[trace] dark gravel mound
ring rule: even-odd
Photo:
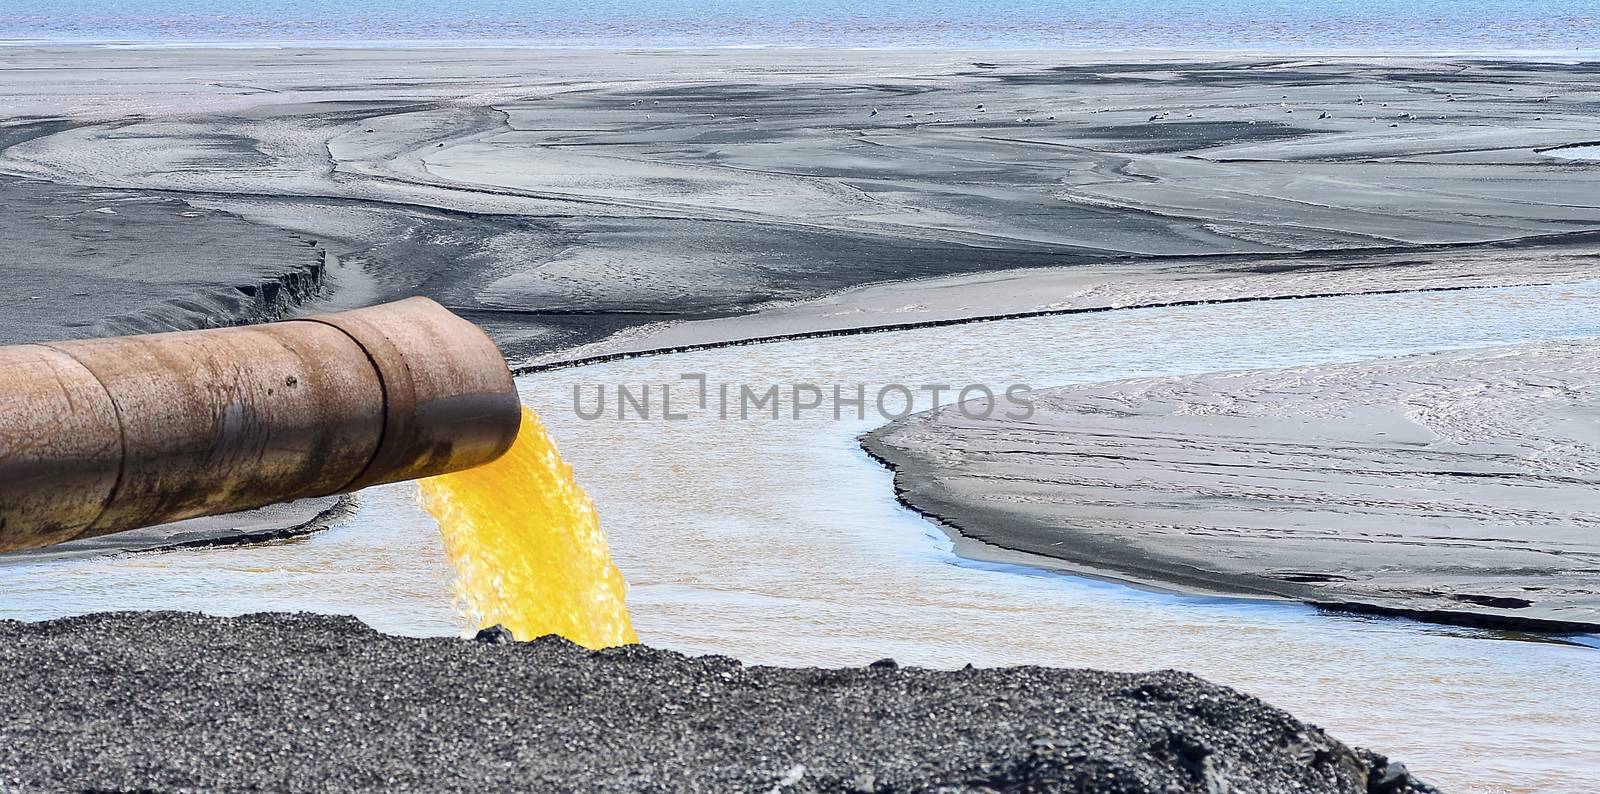
[[[832,670],[747,667],[725,657],[698,658],[637,646],[592,654],[554,637],[522,644],[486,632],[482,641],[401,638],[379,634],[354,619],[298,615],[259,615],[228,619],[176,613],[122,613],[31,624],[0,622],[0,789],[49,790],[404,790],[909,791],[929,789],[1102,792],[1396,792],[1425,790],[1396,764],[1348,747],[1276,708],[1187,674],[1168,671],[1138,675],[1037,668],[938,671],[898,668],[886,661],[865,668]]]

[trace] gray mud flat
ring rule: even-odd
[[[1595,140],[1596,65],[1474,60],[1066,53],[972,53],[827,51],[173,50],[14,48],[0,52],[0,173],[80,190],[180,202],[212,216],[176,219],[163,203],[104,216],[100,204],[51,209],[52,223],[27,222],[36,247],[69,250],[85,235],[163,254],[160,274],[192,273],[204,304],[257,277],[232,271],[266,263],[289,232],[352,265],[327,292],[332,308],[424,293],[485,326],[516,364],[553,363],[580,347],[669,321],[694,327],[651,340],[624,338],[590,355],[821,331],[1073,307],[1129,305],[1152,292],[1323,294],[1435,284],[1546,281],[1595,271],[1600,164],[1540,153]],[[77,293],[71,269],[32,276],[31,296]],[[971,279],[960,291],[919,289],[902,300],[894,288],[915,280]],[[257,240],[244,251],[223,244],[235,234]],[[762,312],[754,324],[722,322]]]
[[[229,213],[200,209],[175,198],[145,191],[95,190],[0,178],[0,345],[219,327],[281,319],[318,295],[326,287],[324,255],[310,240],[280,229],[248,223]]]
[[[0,788],[31,790],[825,791],[1398,792],[1429,790],[1387,759],[1351,748],[1266,703],[1180,672],[1129,674],[1030,667],[943,671],[876,666],[838,670],[749,667],[723,657],[694,657],[638,646],[591,653],[556,638],[512,644],[442,638],[414,639],[383,635],[350,618],[279,614],[221,618],[178,613],[120,613],[36,623],[0,622]]]
[[[1037,412],[1027,420],[971,418],[955,406],[903,420],[868,435],[867,450],[893,467],[902,500],[973,540],[972,554],[996,547],[1049,558],[1085,572],[1186,591],[1284,597],[1330,607],[1474,626],[1555,632],[1600,632],[1600,440],[1594,396],[1600,388],[1600,343],[1587,341],[1528,345],[1335,365],[1147,379],[1038,392]]]

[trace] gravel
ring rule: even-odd
[[[896,791],[947,790],[1118,792],[1419,792],[1431,790],[1384,757],[1352,748],[1256,699],[1178,671],[1130,674],[1031,667],[942,671],[902,667],[886,659],[862,668],[829,670],[752,667],[724,657],[692,657],[639,645],[593,653],[554,637],[516,643],[504,632],[486,631],[479,640],[384,636],[352,618],[272,613],[231,618],[153,612],[101,614],[40,623],[0,622],[0,790],[353,790]]]

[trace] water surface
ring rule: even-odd
[[[1565,147],[1543,151],[1542,154],[1556,158],[1576,160],[1600,160],[1600,144],[1587,144],[1583,145]]]
[[[964,561],[941,532],[894,502],[889,473],[865,456],[856,439],[877,420],[724,420],[680,402],[695,417],[678,421],[579,419],[572,410],[573,386],[682,384],[681,373],[703,373],[711,384],[1073,383],[1152,375],[1327,362],[1547,339],[1600,336],[1600,284],[1247,303],[1062,316],[717,349],[560,370],[522,379],[524,399],[538,408],[596,502],[617,562],[631,583],[630,604],[641,639],[656,646],[786,665],[857,665],[885,656],[926,666],[1041,664],[1133,670],[1179,667],[1259,695],[1348,740],[1389,751],[1453,791],[1583,791],[1600,773],[1591,740],[1600,733],[1600,686],[1597,650],[1405,621],[1320,613],[1298,605],[1170,596],[1032,569]],[[458,634],[443,549],[408,486],[370,489],[354,523],[303,539],[267,545],[0,568],[0,617],[32,619],[110,609],[198,609],[223,615],[264,609],[353,613],[386,632]]]
[[[1600,16],[1590,0],[1083,0],[1070,3],[1042,0],[617,0],[528,2],[524,0],[353,0],[337,3],[289,0],[8,0],[0,25],[0,40],[156,43],[160,44],[329,43],[352,45],[424,44],[431,45],[497,44],[574,47],[714,47],[737,46],[944,47],[991,49],[1158,49],[1422,51],[1445,52],[1525,51],[1547,53],[1593,52],[1600,37]]]

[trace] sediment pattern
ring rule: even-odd
[[[1221,262],[1317,276],[1317,293],[1340,292],[1347,275],[1407,259],[1449,270],[1460,253],[1486,245],[1594,270],[1592,233],[1600,224],[1600,165],[1545,156],[1539,151],[1590,140],[1599,98],[1592,66],[1479,61],[1251,59],[1214,62],[1154,57],[1145,63],[1095,64],[1088,56],[1025,54],[979,63],[948,53],[648,53],[11,50],[0,54],[0,91],[34,130],[0,154],[0,172],[66,184],[160,193],[321,242],[364,277],[356,301],[423,292],[487,325],[517,361],[530,361],[643,324],[733,316],[872,284],[1056,266],[1183,266],[1178,291]],[[1466,256],[1454,273],[1517,283],[1528,273]],[[1318,266],[1324,254],[1346,260],[1337,272]],[[977,316],[995,307],[971,304],[952,311]]]
[[[1346,609],[1408,615],[1444,622],[1552,631],[1600,631],[1600,516],[1593,497],[1600,482],[1600,433],[1593,420],[1595,395],[1600,388],[1600,342],[1570,342],[1407,357],[1365,363],[1164,378],[1055,389],[1038,394],[1037,413],[1023,420],[967,417],[958,406],[905,420],[871,434],[867,448],[896,469],[896,485],[905,503],[982,542],[1059,560],[1092,572],[1185,590],[1280,596]]]
[[[328,286],[325,253],[312,241],[280,229],[249,223],[227,212],[197,208],[177,198],[140,191],[86,189],[28,181],[0,179],[0,269],[5,274],[4,313],[0,318],[0,344],[200,329],[279,320],[322,297]]]

